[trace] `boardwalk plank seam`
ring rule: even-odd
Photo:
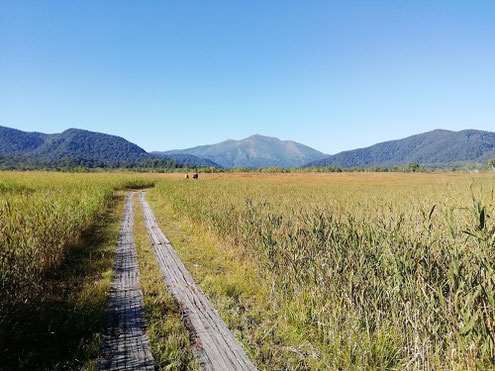
[[[163,275],[164,280],[180,310],[185,324],[191,334],[193,346],[193,351],[201,366],[202,370],[258,370],[220,316],[218,312],[190,275],[168,240],[161,230],[151,209],[145,198],[145,192],[141,192],[139,196],[149,237],[157,260]]]
[[[105,325],[100,350],[99,370],[154,370],[154,362],[150,349],[149,340],[146,334],[146,323],[143,306],[143,297],[140,285],[139,274],[133,230],[134,218],[133,196],[135,192],[131,192],[126,199],[125,208],[117,243],[115,262],[115,274],[110,292],[110,303],[106,314]]]

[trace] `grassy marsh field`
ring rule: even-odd
[[[97,351],[98,331],[112,273],[112,257],[125,188],[140,188],[154,183],[147,196],[159,223],[188,269],[212,301],[260,369],[481,369],[493,367],[495,360],[495,228],[493,223],[495,178],[493,174],[408,174],[400,173],[276,174],[200,174],[200,180],[184,180],[181,174],[158,175],[22,173],[0,173],[1,281],[3,326],[13,319],[12,308],[49,301],[51,287],[65,293],[71,308],[78,308],[86,301],[95,301],[90,330],[77,335],[75,350],[65,357],[86,354],[86,361],[63,360],[92,369]],[[160,354],[160,368],[187,369],[196,367],[184,345],[184,329],[170,322],[170,318],[180,318],[159,281],[141,220],[137,218],[135,230],[140,265],[147,268],[142,280],[153,351]],[[76,261],[94,269],[69,278],[60,272],[74,265],[73,252],[82,250],[86,256]],[[85,231],[97,232],[101,239],[97,244],[85,238]],[[167,317],[168,322],[160,323],[159,316]]]
[[[149,179],[130,175],[114,174],[65,174],[45,172],[0,172],[0,369],[67,369],[95,367],[103,318],[107,303],[108,293],[113,273],[113,260],[118,230],[123,210],[123,196],[129,187],[142,187],[150,184]]]
[[[195,259],[206,255],[205,250],[173,242],[232,327],[242,333],[253,358],[267,369],[454,369],[490,368],[494,361],[495,310],[494,305],[495,231],[492,216],[494,212],[494,175],[441,174],[256,174],[208,175],[195,182],[165,176],[149,194],[158,215],[168,209],[197,237],[220,241],[223,251],[213,254],[220,260],[218,272],[208,266],[214,258]]]

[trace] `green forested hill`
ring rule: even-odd
[[[5,154],[17,154],[49,160],[55,160],[67,158],[73,158],[89,160],[114,161],[140,161],[153,158],[145,150],[121,137],[77,129],[70,129],[58,134],[52,134],[30,133],[0,126],[0,153]]]
[[[495,158],[495,133],[476,130],[465,130],[456,132],[445,130],[435,130],[429,132],[408,137],[403,139],[384,142],[365,148],[341,152],[316,161],[310,162],[303,167],[324,166],[333,166],[345,168],[379,166],[402,166],[414,162],[424,165],[438,165],[451,163],[474,162],[485,163],[490,158]]]
[[[46,139],[50,135],[34,132],[26,132],[19,130],[11,128],[0,126],[0,153],[19,154],[27,153],[37,149],[44,143]]]
[[[50,159],[60,159],[70,157],[74,158],[93,159],[105,161],[138,161],[148,159],[151,157],[145,150],[134,144],[120,137],[116,136],[77,129],[68,129],[62,133],[49,136],[44,143],[31,153],[32,156]]]
[[[38,169],[54,169],[83,167],[81,168],[138,169],[171,169],[183,167],[183,164],[168,158],[159,158],[148,153],[138,146],[120,137],[106,134],[77,129],[70,129],[58,134],[32,133],[0,126],[0,169],[19,169],[23,170]]]

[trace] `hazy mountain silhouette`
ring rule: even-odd
[[[270,167],[276,166],[281,167],[299,167],[304,164],[321,158],[326,155],[308,146],[292,141],[283,141],[277,138],[258,135],[254,135],[242,140],[227,140],[220,143],[208,145],[204,145],[186,149],[167,151],[162,153],[167,154],[190,154],[213,161],[226,168],[243,167],[253,168]]]

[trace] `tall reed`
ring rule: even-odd
[[[124,188],[148,183],[143,179],[130,176],[95,174],[62,174],[43,172],[28,173],[14,172],[2,172],[0,176],[0,309],[4,312],[8,307],[15,308],[15,303],[28,301],[31,296],[43,293],[43,273],[63,262],[66,249],[76,242],[82,231],[95,222],[98,215],[102,212],[114,193],[114,188]]]

